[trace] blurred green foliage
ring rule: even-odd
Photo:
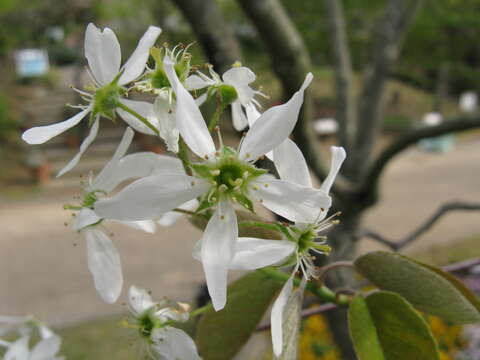
[[[45,32],[51,26],[62,25],[67,35],[71,33],[82,34],[85,24],[90,21],[111,27],[118,33],[124,54],[129,54],[147,24],[156,24],[163,28],[162,40],[171,44],[192,42],[194,38],[189,25],[177,8],[172,0],[68,0],[60,2],[53,0],[1,0],[0,5],[0,57],[15,48],[33,46],[47,47],[53,62],[60,65],[73,62],[82,52],[60,43],[53,44],[46,39]],[[480,58],[480,43],[476,40],[480,27],[480,0],[426,0],[406,38],[401,58],[394,75],[398,78],[429,90],[435,88],[440,66],[447,66],[449,81],[452,91],[457,92],[469,89],[477,89],[480,82],[480,71],[478,65]],[[387,0],[343,0],[353,62],[356,70],[361,71],[369,60],[373,35],[383,16]],[[331,64],[332,60],[324,0],[304,0],[300,3],[288,0],[281,0],[288,13],[302,34],[313,58],[315,65],[324,66]],[[222,7],[226,17],[242,43],[245,60],[256,65],[257,69],[267,67],[269,63],[261,44],[255,36],[255,31],[235,0],[216,0]],[[195,58],[202,55],[200,46],[193,46],[191,50]]]

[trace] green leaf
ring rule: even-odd
[[[404,360],[408,359],[423,360],[439,360],[439,354],[437,345],[425,321],[405,299],[395,293],[380,291],[365,297],[359,296],[355,297],[350,304],[348,318],[350,332],[354,345],[359,360]]]
[[[418,262],[396,253],[382,252],[378,251],[366,254],[357,259],[355,263],[356,269],[375,285],[381,289],[392,291],[400,294],[421,311],[434,315],[455,323],[471,323],[480,321],[480,304],[478,299],[459,281],[452,276],[435,267]]]
[[[228,288],[228,299],[226,307],[222,310],[217,312],[213,310],[207,311],[199,322],[196,341],[201,355],[204,359],[213,360],[229,360],[241,349],[260,322],[262,317],[280,288],[282,284],[271,279],[263,273],[257,272],[251,272],[233,283]]]

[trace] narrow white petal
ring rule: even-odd
[[[254,160],[280,145],[291,133],[297,121],[300,110],[303,103],[304,92],[307,86],[311,83],[313,76],[309,72],[300,90],[295,93],[287,103],[270,108],[259,117],[248,131],[245,137],[240,150],[240,157],[247,160]]]
[[[176,120],[175,116],[172,111],[169,101],[164,97],[159,95],[155,100],[154,104],[154,108],[155,114],[158,120],[160,137],[165,141],[168,150],[177,153],[178,151],[179,131],[176,125]]]
[[[205,229],[201,242],[201,257],[207,285],[214,309],[217,311],[221,310],[226,304],[228,268],[235,253],[236,244],[238,237],[238,230],[236,214],[230,203],[223,199],[218,205],[218,207],[209,221]]]
[[[80,211],[75,218],[75,219],[72,226],[74,230],[78,231],[86,227],[96,223],[100,221],[101,219],[93,210],[84,207]]]
[[[146,102],[142,101],[138,101],[121,98],[120,101],[122,103],[139,114],[143,117],[147,119],[154,128],[158,129],[158,120],[154,112],[153,108],[153,104]],[[150,135],[156,135],[154,131],[151,129],[135,116],[117,107],[116,111],[128,125],[137,131],[143,133]]]
[[[139,43],[134,51],[123,67],[124,71],[119,80],[119,84],[122,85],[126,84],[138,78],[142,74],[144,70],[149,57],[150,49],[154,45],[156,40],[161,33],[161,29],[154,26],[150,26],[140,40]]]
[[[186,175],[166,173],[155,175],[140,179],[129,185],[116,195],[112,197],[98,200],[95,205],[95,212],[100,216],[106,219],[123,220],[143,220],[156,218],[191,199],[195,198],[208,190],[210,186],[207,182]]]
[[[118,222],[135,229],[143,231],[149,233],[154,233],[156,229],[155,221],[151,220],[139,220],[137,221],[116,221]]]
[[[95,228],[88,228],[84,230],[87,243],[87,255],[88,267],[93,277],[96,290],[104,301],[108,303],[114,303],[120,295],[123,284],[123,279],[121,267],[120,257],[116,248],[108,236],[101,231]]]
[[[292,254],[296,246],[293,242],[285,240],[270,240],[254,238],[240,237],[237,243],[235,255],[230,266],[231,269],[252,270],[272,265],[280,262],[284,260]]]
[[[161,359],[168,360],[200,360],[194,341],[182,330],[169,326],[163,328],[154,330],[152,337],[153,342],[152,347],[155,353],[161,356]]]
[[[251,184],[256,187],[251,191],[251,195],[262,202],[263,205],[275,213],[295,222],[314,223],[319,215],[322,209],[328,209],[331,204],[331,198],[321,190],[303,186],[281,180],[273,179],[272,177],[263,175]]]
[[[80,146],[79,152],[75,155],[72,159],[64,168],[60,170],[56,177],[58,178],[73,169],[79,162],[81,157],[95,139],[98,133],[99,125],[99,119],[97,118],[91,127],[89,135],[85,138]]]
[[[131,307],[138,315],[143,313],[143,312],[152,308],[155,304],[152,298],[149,293],[145,290],[134,285],[132,285],[129,290],[129,302]]]
[[[346,151],[341,147],[331,147],[331,167],[329,173],[323,182],[320,188],[323,191],[328,194],[339,171],[342,164],[346,157]]]
[[[171,226],[183,216],[183,214],[178,212],[172,211],[165,213],[160,219],[159,219],[157,223],[162,226]],[[178,207],[183,210],[193,211],[198,207],[199,203],[197,199],[193,199],[189,201],[188,201],[184,204]]]
[[[132,154],[126,156],[117,163],[110,164],[112,168],[108,170],[106,174],[103,174],[103,170],[95,179],[92,185],[87,188],[87,191],[102,190],[109,192],[124,181],[130,179],[145,177],[155,174],[166,173],[184,174],[185,172],[180,160],[171,156],[161,155],[151,152],[141,152]]]
[[[23,336],[12,344],[8,349],[4,356],[3,360],[28,360],[29,358],[29,337],[27,336]]]
[[[215,83],[214,81],[208,81],[205,79],[197,75],[193,74],[194,75],[190,75],[184,82],[184,85],[186,89],[190,91],[202,89]]]
[[[254,96],[254,92],[248,85],[253,82],[256,78],[255,74],[249,68],[245,67],[233,67],[225,72],[222,76],[223,81],[227,84],[232,86],[236,89],[237,93],[240,103],[244,106],[250,102]]]
[[[196,154],[202,158],[213,156],[215,150],[215,146],[204,119],[194,99],[184,87],[179,80],[174,68],[174,63],[167,55],[164,59],[164,66],[166,74],[176,95],[176,119],[177,126],[182,137],[191,150]]]
[[[293,141],[287,138],[277,147],[275,149],[273,153],[274,161],[275,166],[279,174],[281,179],[303,186],[312,187],[311,179],[306,161],[301,151]]]
[[[28,360],[49,360],[53,359],[60,349],[61,344],[61,340],[59,336],[55,335],[43,340],[36,344],[32,351]]]
[[[246,116],[242,109],[240,101],[236,100],[231,104],[232,118],[233,125],[236,131],[241,131],[247,127],[248,123],[247,117]]]
[[[271,315],[271,332],[274,355],[278,357],[282,353],[283,345],[283,315],[285,307],[290,296],[293,290],[293,279],[295,275],[295,270],[284,285],[279,295],[275,301],[272,308]]]
[[[86,57],[91,71],[96,80],[102,85],[106,85],[112,81],[119,72],[121,60],[121,49],[117,37],[111,29],[107,28],[102,31],[90,22],[87,27],[85,38],[85,57]]]
[[[100,187],[107,183],[111,183],[115,175],[116,170],[118,169],[119,163],[122,158],[126,153],[132,141],[134,135],[134,131],[129,127],[127,127],[117,148],[112,158],[104,167],[96,177],[90,184],[87,191],[98,190],[102,190],[107,192],[111,191],[116,184],[112,188]]]
[[[254,103],[250,103],[245,106],[245,109],[249,127],[250,126],[251,128],[256,121],[261,115]]]
[[[199,108],[207,99],[207,93],[205,93],[201,95],[195,99],[195,102]]]
[[[91,111],[91,106],[88,106],[87,108],[81,111],[72,117],[62,122],[50,125],[36,127],[29,129],[22,134],[22,139],[29,144],[33,145],[37,144],[41,144],[62,133],[76,125]]]

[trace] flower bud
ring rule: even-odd
[[[224,84],[220,86],[219,85],[218,92],[219,96],[222,103],[222,104],[226,105],[230,104],[235,100],[238,98],[237,92],[236,91],[234,87],[229,85]]]

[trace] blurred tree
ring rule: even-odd
[[[369,21],[362,24],[372,32],[365,46],[369,53],[361,87],[357,98],[353,93],[352,47],[346,31],[347,17],[352,9],[343,10],[343,3],[338,0],[324,0],[322,12],[325,25],[318,25],[318,18],[313,24],[320,29],[328,25],[328,39],[323,39],[317,34],[320,42],[330,41],[331,55],[335,63],[337,103],[337,118],[341,126],[339,141],[349,155],[333,189],[335,207],[342,212],[342,222],[329,235],[329,240],[334,249],[328,261],[353,257],[360,231],[363,213],[378,201],[378,181],[387,163],[400,152],[424,138],[480,126],[480,120],[476,117],[461,117],[436,126],[413,130],[397,138],[378,155],[372,153],[379,135],[385,84],[393,72],[406,34],[422,0],[388,0],[384,2],[372,2],[367,19],[376,19],[373,23]],[[300,87],[306,73],[311,70],[312,64],[307,46],[279,0],[236,0],[254,25],[270,56],[271,64],[283,87],[284,98],[288,98]],[[316,136],[311,128],[312,102],[307,93],[300,119],[294,132],[296,142],[301,148],[311,168],[321,180],[326,176],[325,166],[319,154]],[[338,343],[342,345],[342,359],[356,359],[348,335],[344,312],[337,311],[329,313],[329,321]],[[348,285],[348,278],[338,272],[336,277],[329,279],[336,288]],[[317,7],[319,2],[309,2],[305,5]],[[304,13],[315,13],[299,6]],[[346,8],[351,2],[345,1]],[[383,8],[377,7],[383,3]],[[218,31],[210,28],[212,32]]]
[[[225,20],[220,8],[214,0],[176,0],[172,2],[178,6],[190,23],[195,33],[202,45],[207,56],[215,67],[222,73],[228,69],[233,63],[241,58],[240,48],[233,34],[232,30]]]

